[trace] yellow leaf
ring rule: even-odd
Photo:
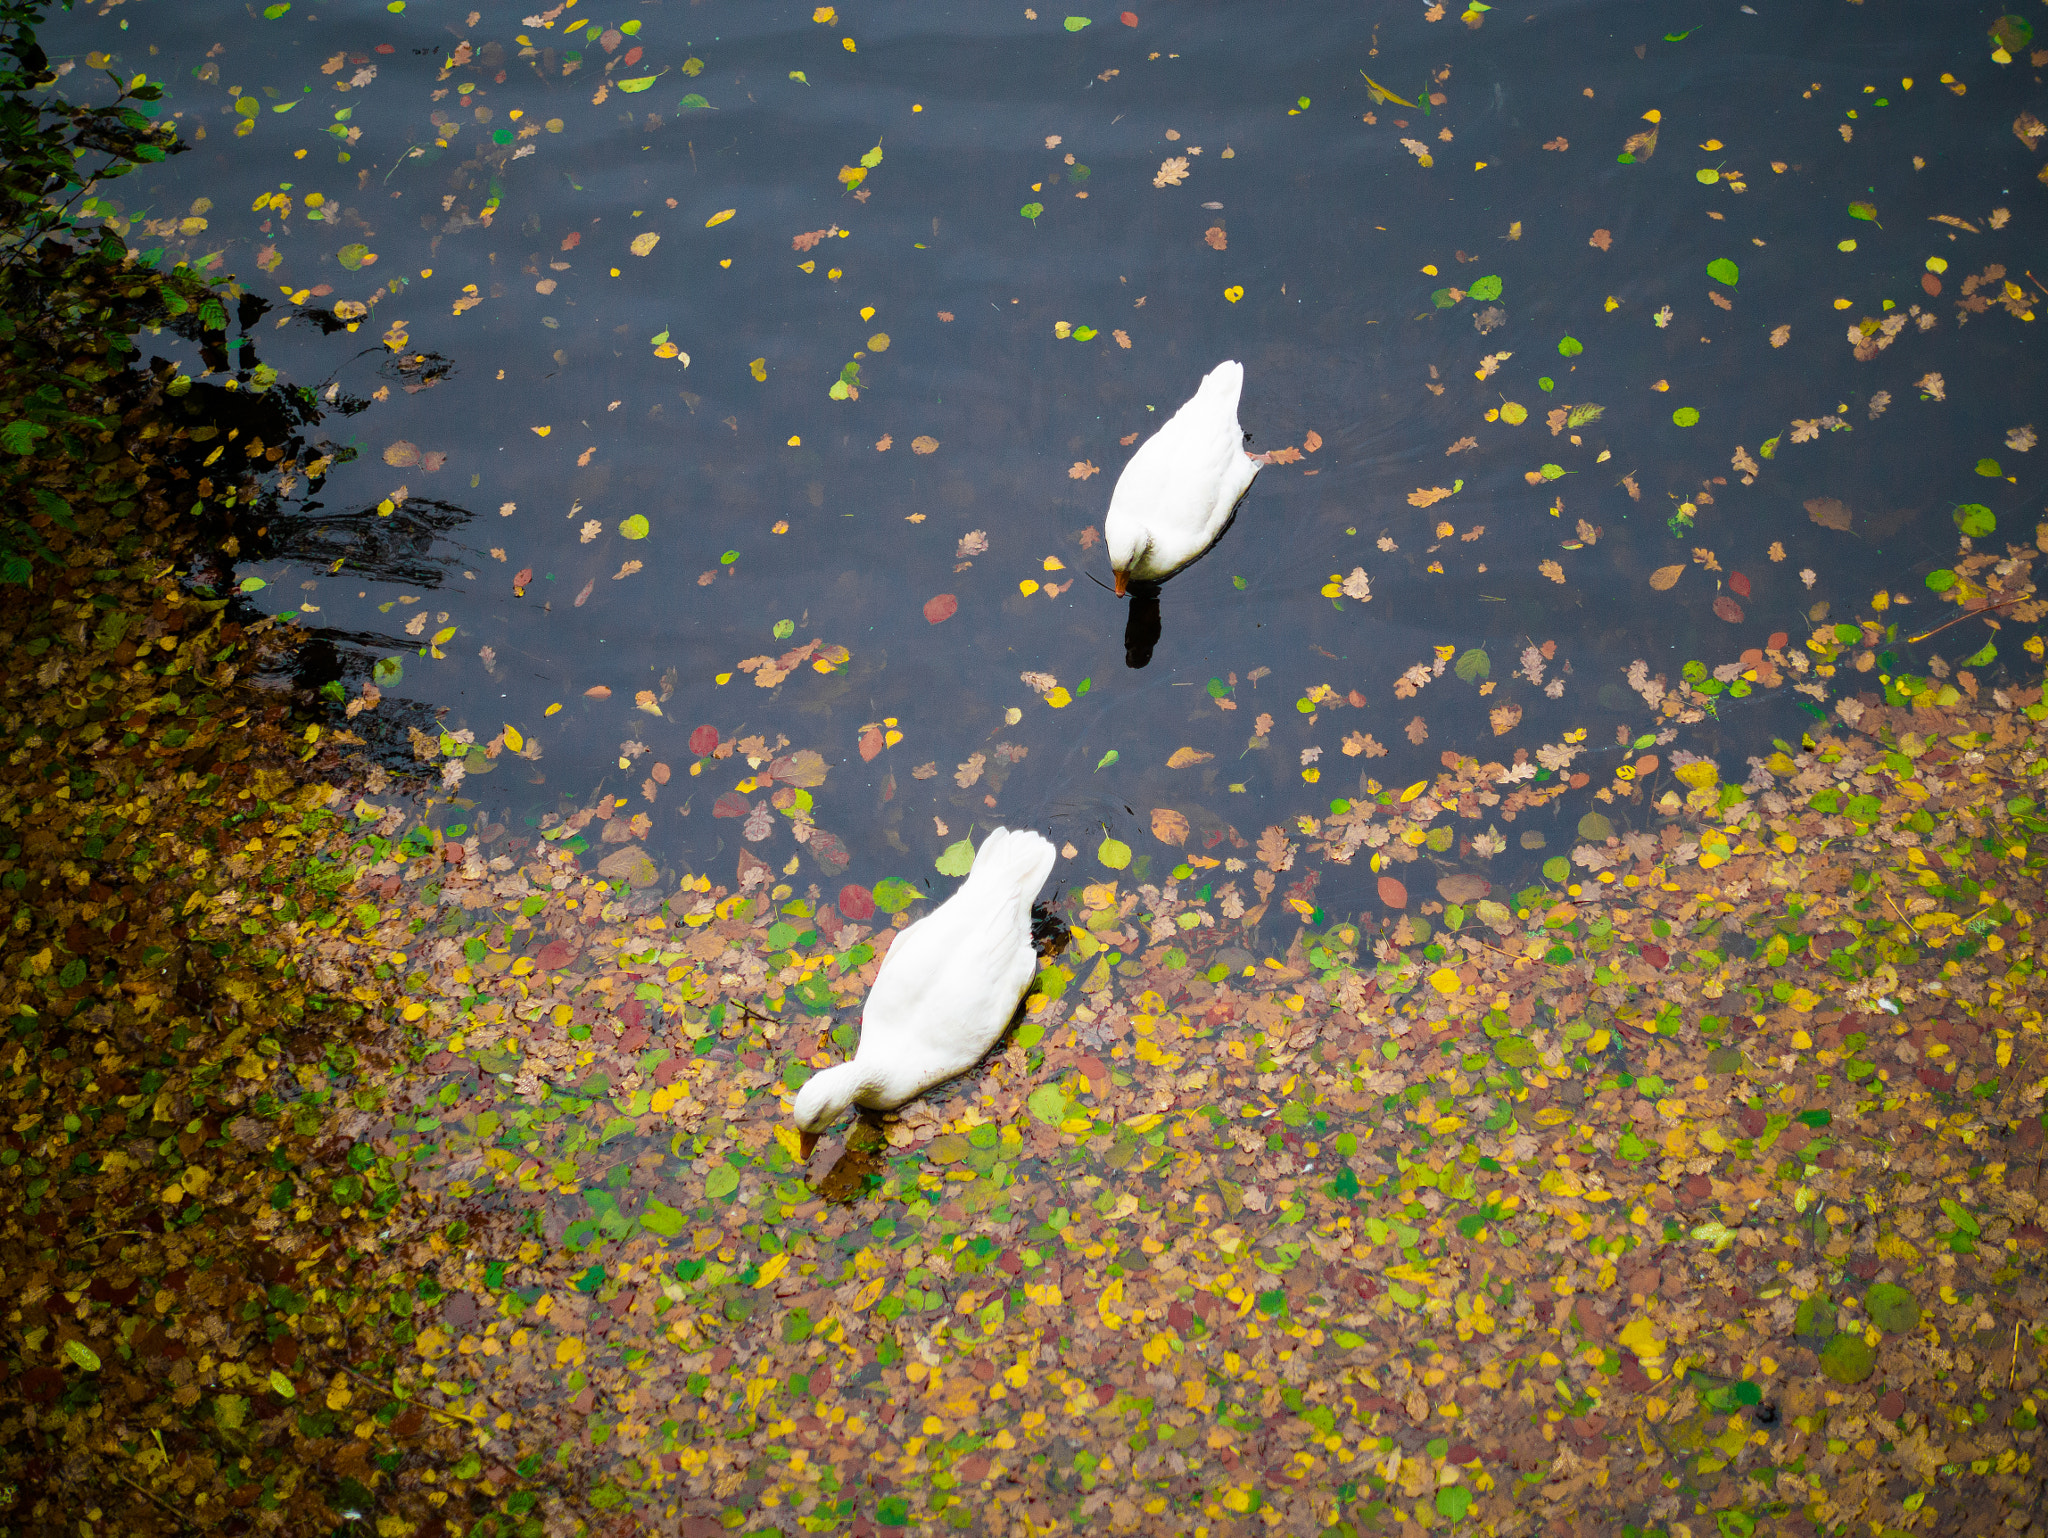
[[[630,242],[629,248],[633,255],[643,257],[649,255],[661,238],[658,232],[644,231]]]
[[[1167,767],[1180,768],[1213,760],[1215,754],[1199,751],[1190,746],[1185,745],[1173,751],[1167,762]]]
[[[1224,290],[1224,296],[1228,302],[1235,303],[1242,299],[1245,291],[1241,285],[1234,285]]]
[[[1637,1318],[1617,1332],[1620,1343],[1636,1353],[1641,1358],[1647,1359],[1660,1357],[1665,1349],[1665,1341],[1657,1332],[1655,1325],[1647,1318]]]
[[[1653,589],[1660,591],[1668,590],[1674,586],[1686,568],[1684,562],[1658,568],[1650,575],[1649,582]]]
[[[1462,986],[1461,981],[1456,971],[1448,967],[1441,967],[1430,975],[1429,982],[1438,992],[1448,997],[1457,994]]]
[[[757,1290],[772,1285],[775,1280],[779,1278],[787,1267],[790,1253],[784,1251],[772,1257],[761,1266],[759,1274],[754,1285]]]
[[[584,1345],[580,1337],[563,1337],[558,1341],[555,1354],[557,1366],[572,1366],[581,1361],[584,1354]]]
[[[551,426],[536,426],[531,429],[536,435],[544,438],[552,432]]]
[[[706,222],[705,228],[711,228],[733,218],[736,213],[736,209],[727,209],[714,214]]]
[[[503,739],[506,747],[516,753],[523,751],[524,741],[523,736],[516,727],[507,724],[503,731]]]

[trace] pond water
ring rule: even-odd
[[[377,676],[386,703],[339,725],[362,732],[412,700],[476,743],[434,816],[534,824],[606,797],[662,866],[727,873],[742,847],[801,882],[934,877],[945,849],[998,823],[1037,825],[1074,850],[1060,879],[1092,876],[1105,834],[1136,851],[1133,875],[1184,855],[1155,835],[1155,810],[1178,812],[1203,850],[1435,775],[1448,753],[1534,773],[1495,784],[1502,799],[1585,773],[1583,793],[1472,820],[1405,874],[1520,882],[1580,841],[1589,809],[1625,835],[1693,753],[1732,777],[1827,706],[1796,693],[1814,624],[1892,589],[1905,637],[1953,617],[1924,583],[1955,558],[1957,505],[1980,504],[2017,540],[2034,528],[2040,158],[2010,126],[2040,77],[2039,51],[1993,56],[1996,7],[1548,5],[1529,12],[1189,4],[1080,17],[1018,5],[344,4],[111,3],[55,21],[47,40],[80,91],[89,49],[160,78],[193,151],[104,190],[131,243],[242,281],[240,381],[265,364],[327,413],[305,432],[355,453],[275,508],[237,571],[252,604],[301,617],[351,697]],[[1246,364],[1243,423],[1268,464],[1219,547],[1164,588],[1149,666],[1134,668],[1097,532],[1127,457],[1224,357]],[[1883,671],[1944,677],[1993,637],[1978,620],[1887,654]],[[1367,860],[1327,868],[1314,901],[1334,914],[1377,908]],[[1712,699],[1660,704],[1690,662],[1727,673]],[[200,349],[167,334],[144,345],[200,373]],[[775,751],[823,758],[762,780]]]

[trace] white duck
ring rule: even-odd
[[[792,1111],[806,1157],[820,1132],[850,1106],[890,1110],[973,1066],[1000,1037],[1038,969],[1032,938],[1031,905],[1057,858],[1053,844],[1032,831],[996,828],[980,846],[967,879],[943,905],[896,935],[868,994],[855,1058],[815,1074],[797,1092]]]
[[[1195,560],[1219,538],[1264,461],[1246,454],[1237,412],[1243,384],[1243,365],[1233,360],[1221,363],[1204,378],[1196,394],[1138,449],[1121,473],[1105,520],[1106,541],[1118,596],[1125,593],[1130,582],[1160,582]]]

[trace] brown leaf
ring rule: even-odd
[[[1204,234],[1204,240],[1213,249],[1220,251],[1227,249],[1227,237],[1226,232],[1220,225],[1208,229]]]
[[[863,734],[859,743],[859,752],[863,761],[872,761],[884,748],[884,734],[879,726],[871,726]]]
[[[873,445],[877,452],[885,452],[893,445],[893,439],[890,434],[886,433]]]
[[[1649,582],[1654,590],[1665,591],[1673,587],[1686,570],[1686,563],[1678,563],[1658,568],[1650,575]]]
[[[1068,474],[1071,479],[1084,480],[1100,472],[1099,468],[1086,460],[1076,462],[1070,467]]]
[[[1830,497],[1818,497],[1805,501],[1804,506],[1813,522],[1828,529],[1847,532],[1851,529],[1853,515],[1848,505],[1838,499]]]
[[[939,446],[939,441],[928,435],[919,435],[912,440],[911,446],[914,453],[921,456],[928,455],[935,453]]]
[[[1368,733],[1354,732],[1345,737],[1342,742],[1342,749],[1347,756],[1358,756],[1362,754],[1369,757],[1387,756],[1388,750]]]
[[[1428,732],[1425,721],[1421,716],[1417,714],[1404,729],[1405,733],[1412,744],[1419,745],[1428,738]]]
[[[1569,144],[1565,136],[1560,135],[1550,141],[1546,141],[1542,146],[1545,151],[1562,152],[1568,150]]]
[[[1199,751],[1190,746],[1184,745],[1173,752],[1167,761],[1167,766],[1173,768],[1181,768],[1213,760],[1215,754]]]
[[[1190,825],[1186,816],[1178,811],[1167,808],[1154,808],[1151,813],[1150,822],[1153,835],[1162,842],[1177,846],[1184,845],[1190,831]]]
[[[1381,875],[1377,882],[1377,894],[1384,905],[1390,908],[1401,909],[1407,906],[1408,896],[1404,883],[1389,875]]]
[[[1303,456],[1300,450],[1291,446],[1269,451],[1263,457],[1268,464],[1290,464],[1299,462]]]
[[[1492,885],[1484,878],[1471,874],[1456,874],[1439,879],[1437,886],[1438,893],[1447,902],[1465,904],[1473,902],[1490,894]]]
[[[1435,487],[1418,489],[1408,494],[1407,501],[1416,508],[1426,508],[1454,494],[1450,488]]]
[[[1311,430],[1305,434],[1303,446],[1306,452],[1312,454],[1318,451],[1322,447],[1324,440],[1318,432]]]
[[[1740,623],[1744,617],[1744,611],[1738,602],[1729,594],[1723,593],[1716,596],[1712,603],[1713,610],[1718,617],[1727,622]]]
[[[1566,582],[1566,576],[1560,564],[1553,559],[1547,559],[1539,564],[1539,572],[1554,583],[1562,585]]]
[[[1595,230],[1589,240],[1589,245],[1605,251],[1611,248],[1613,237],[1611,231],[1603,228]]]
[[[421,463],[421,452],[418,446],[406,440],[398,440],[387,447],[383,452],[383,458],[386,464],[395,467],[409,467]]]
[[[1125,330],[1118,328],[1111,332],[1120,349],[1129,350],[1132,346],[1131,338]]]
[[[1505,735],[1520,723],[1522,713],[1521,706],[1511,704],[1498,707],[1489,712],[1489,717],[1495,736]]]
[[[601,699],[609,698],[612,692],[608,686],[598,684],[590,687],[584,691],[586,697]]]

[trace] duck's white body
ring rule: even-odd
[[[1120,474],[1105,521],[1106,541],[1119,595],[1133,582],[1159,582],[1194,561],[1220,537],[1237,506],[1262,464],[1245,453],[1238,412],[1243,380],[1243,365],[1233,360],[1221,363],[1204,378],[1196,394],[1139,449]]]
[[[855,1058],[817,1073],[799,1089],[792,1109],[801,1133],[814,1136],[852,1105],[878,1110],[894,1108],[973,1066],[1000,1037],[1038,969],[1031,934],[1031,905],[1057,859],[1054,846],[1035,832],[997,828],[982,843],[966,881],[943,905],[896,935],[868,995]]]

